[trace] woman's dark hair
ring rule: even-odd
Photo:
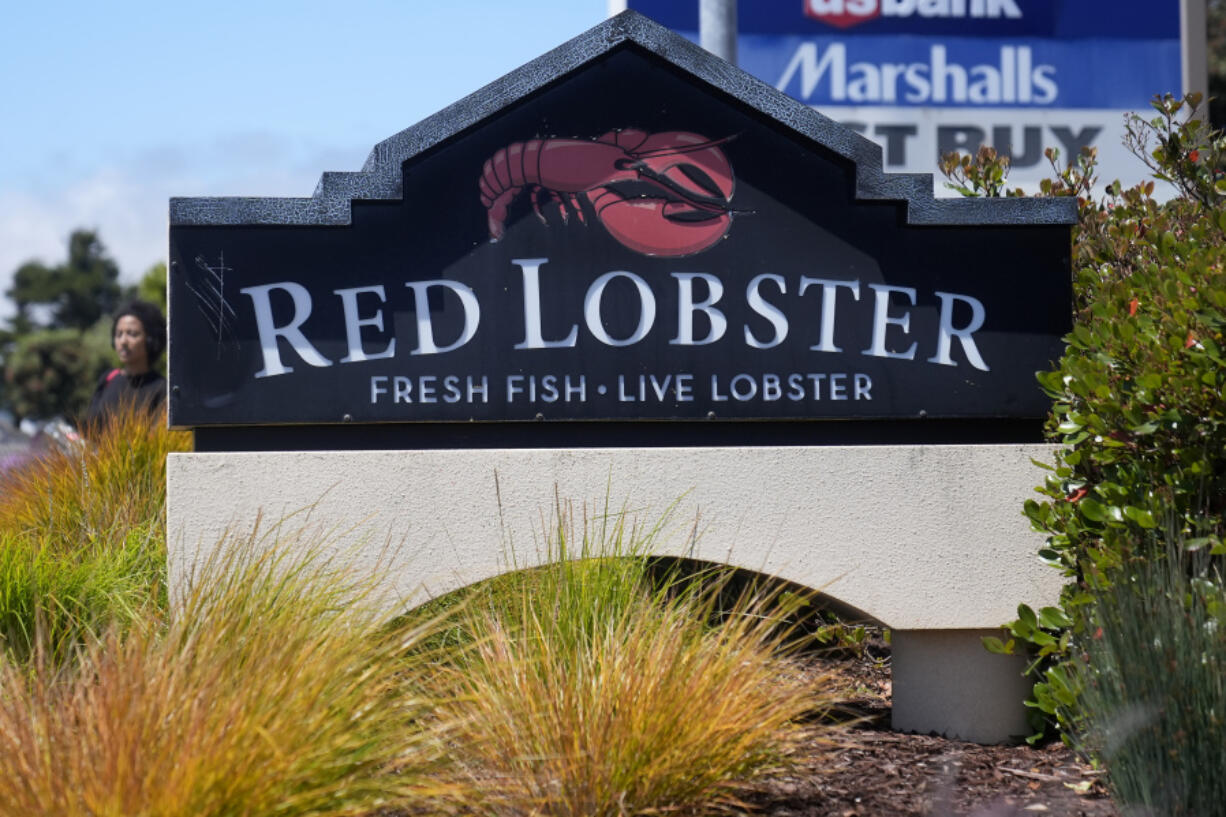
[[[112,326],[112,339],[121,317],[132,316],[138,319],[144,328],[148,361],[151,366],[166,348],[166,322],[159,308],[152,304],[142,300],[133,300],[120,309],[115,315]]]

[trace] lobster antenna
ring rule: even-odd
[[[725,137],[691,145],[673,148],[662,148],[641,153],[632,153],[637,158],[646,158],[694,152],[727,143],[737,138],[740,134],[733,134]]]

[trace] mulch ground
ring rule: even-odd
[[[832,676],[845,702],[841,709],[843,724],[827,742],[816,742],[806,749],[800,766],[792,774],[770,779],[750,801],[758,813],[788,817],[1006,817],[1028,815],[1052,815],[1056,817],[1119,817],[1107,796],[1100,774],[1058,741],[1044,746],[982,746],[932,735],[899,734],[889,730],[891,686],[887,653],[879,648],[859,657],[806,657],[806,673]]]

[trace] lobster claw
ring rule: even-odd
[[[731,213],[697,210],[683,203],[660,198],[621,199],[608,192],[594,197],[593,205],[600,220],[613,238],[628,248],[645,255],[656,257],[681,257],[695,254],[711,247],[727,233],[731,223]]]
[[[642,137],[632,148],[639,177],[635,183],[616,183],[605,185],[603,190],[588,194],[601,221],[615,239],[629,248],[649,256],[676,257],[691,255],[713,247],[730,229],[733,214],[729,204],[735,188],[731,166],[718,144],[698,134],[683,132],[665,132]]]
[[[608,132],[595,139],[536,139],[510,144],[487,159],[479,183],[482,204],[487,208],[490,239],[495,242],[503,237],[509,205],[526,188],[534,191],[534,211],[543,220],[535,193],[545,193],[562,208],[563,224],[567,223],[567,203],[585,224],[580,202],[586,200],[613,238],[632,250],[651,256],[674,257],[689,255],[710,248],[729,231],[733,214],[730,204],[735,184],[731,166],[719,146],[728,139],[714,141],[695,133],[676,131],[651,134],[635,129]]]

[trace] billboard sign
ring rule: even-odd
[[[1043,151],[1054,146],[1067,159],[1087,145],[1098,148],[1102,178],[1132,183],[1147,178],[1146,168],[1121,145],[1125,112],[1146,111],[1154,94],[1182,92],[1179,0],[760,0],[740,6],[739,67],[881,144],[889,171],[934,172],[940,156],[952,150],[972,153],[985,143],[1012,157],[1011,182],[1031,187],[1051,173]],[[697,4],[655,0],[628,0],[628,5],[697,41]]]
[[[327,175],[315,200],[173,199],[170,235],[170,420],[176,426],[570,420],[658,421],[967,418],[1042,418],[1049,406],[1033,375],[1058,358],[1071,323],[1070,226],[1076,211],[1072,200],[943,201],[881,172],[869,143],[777,93],[747,101],[710,82],[725,66],[680,38],[634,14],[620,21],[645,39],[614,48],[596,39],[597,56],[563,73],[554,54],[527,80],[514,74],[467,102],[376,147],[371,171]],[[688,61],[685,68],[666,60],[680,49]],[[773,118],[779,104],[788,112],[787,122]]]

